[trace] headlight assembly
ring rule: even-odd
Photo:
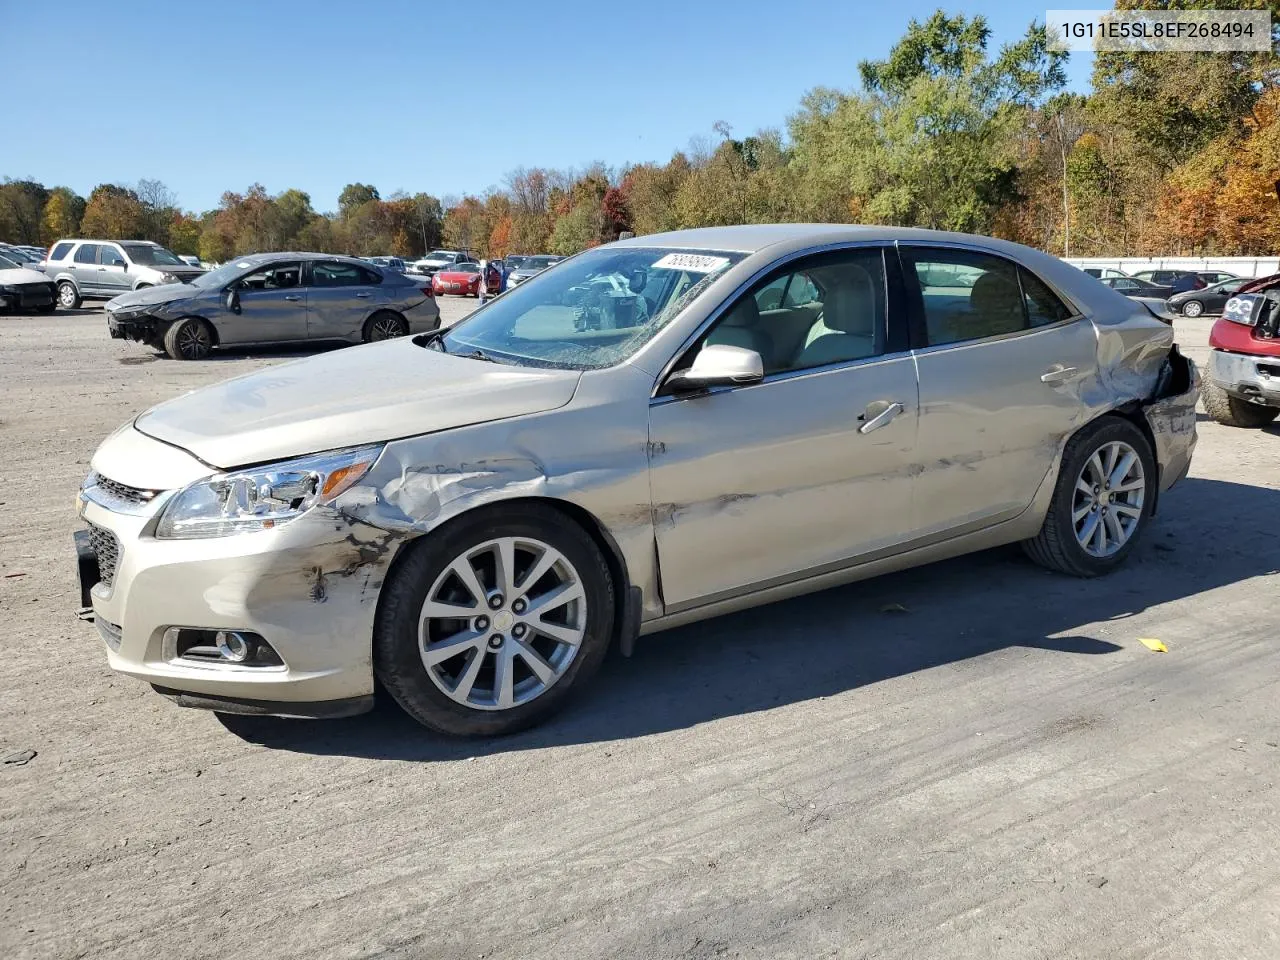
[[[261,531],[278,527],[302,515],[314,507],[330,502],[361,479],[375,462],[382,449],[382,444],[325,453],[214,476],[195,482],[182,490],[166,506],[157,526],[155,537],[162,539],[186,539],[209,538]]]

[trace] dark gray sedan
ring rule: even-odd
[[[144,342],[176,359],[195,360],[206,358],[215,347],[303,341],[369,342],[438,329],[439,311],[428,283],[354,258],[312,253],[272,253],[241,257],[187,283],[168,284],[122,294],[105,304],[111,337]]]

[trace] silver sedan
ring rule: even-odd
[[[110,336],[144,342],[178,360],[203,360],[216,347],[307,341],[369,342],[437,329],[440,313],[429,284],[389,268],[352,258],[310,253],[273,253],[241,257],[186,283],[164,284],[123,294],[105,304]]]
[[[187,394],[147,411],[101,444],[80,494],[82,589],[115,670],[148,682],[180,704],[224,711],[336,717],[369,708],[376,681],[409,713],[435,731],[491,736],[538,722],[592,677],[612,643],[628,653],[639,636],[715,615],[996,545],[1021,542],[1032,561],[1072,576],[1102,576],[1131,558],[1165,491],[1187,473],[1196,441],[1197,370],[1174,346],[1172,329],[1139,305],[1053,257],[1009,242],[928,231],[831,225],[716,228],[636,238],[584,252],[519,285],[446,333],[333,352]]]

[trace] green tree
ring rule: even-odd
[[[27,244],[39,244],[42,234],[42,213],[49,193],[42,184],[29,180],[15,180],[6,178],[0,186],[0,236],[12,242]]]
[[[81,228],[81,221],[84,215],[86,201],[68,187],[55,187],[49,193],[42,216],[44,242],[51,244],[62,238],[78,236]]]
[[[114,184],[103,184],[94,188],[87,202],[80,230],[83,235],[94,238],[111,239],[144,239],[148,225],[147,210],[134,190]]]
[[[371,201],[380,199],[379,193],[374,186],[360,183],[352,183],[344,187],[339,196],[339,211],[345,217],[353,210]]]

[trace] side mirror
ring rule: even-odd
[[[233,287],[226,292],[225,301],[226,309],[230,312],[240,314],[240,300],[238,290]]]
[[[127,268],[127,263],[122,259],[117,258],[112,261],[112,265],[118,267]]]
[[[702,347],[690,368],[672,374],[663,386],[662,394],[668,394],[698,391],[717,386],[750,384],[762,380],[764,375],[763,360],[759,353],[751,349],[724,344],[709,344]]]

